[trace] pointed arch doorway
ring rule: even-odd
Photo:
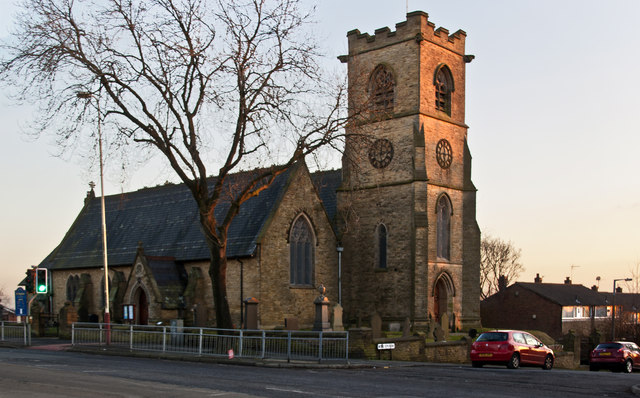
[[[443,315],[447,314],[448,321],[448,325],[440,325],[444,328],[451,328],[454,320],[452,319],[453,315],[453,299],[455,295],[455,290],[453,282],[450,276],[445,271],[437,277],[432,291],[433,301],[433,312],[436,322],[441,323]]]
[[[148,324],[148,316],[149,312],[148,301],[147,295],[142,287],[138,287],[135,296],[135,303],[137,324],[144,325]]]

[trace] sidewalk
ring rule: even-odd
[[[307,361],[293,360],[289,362],[285,360],[273,359],[234,358],[192,355],[179,353],[144,351],[130,351],[129,349],[117,346],[95,345],[82,345],[72,346],[70,340],[63,340],[56,338],[34,338],[30,347],[25,347],[17,343],[12,344],[7,342],[0,343],[0,347],[23,348],[38,350],[79,352],[87,354],[121,356],[141,358],[164,359],[208,363],[216,363],[234,365],[271,367],[280,368],[308,368],[345,369],[368,368],[412,367],[419,366],[423,367],[430,366],[461,366],[453,364],[448,364],[383,360],[350,359],[346,362],[330,361]]]

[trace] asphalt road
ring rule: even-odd
[[[209,363],[94,355],[74,352],[49,351],[30,349],[0,348],[0,397],[226,397],[446,397],[634,397],[629,387],[640,382],[640,373],[628,374],[619,373],[557,370],[546,371],[536,368],[525,368],[514,370],[498,367],[473,368],[467,365],[380,363],[373,368],[343,369],[310,368],[294,369],[228,365]]]

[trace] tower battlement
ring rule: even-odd
[[[436,25],[428,20],[428,14],[421,11],[415,11],[407,14],[407,20],[396,24],[395,26],[396,30],[392,31],[387,27],[376,29],[374,35],[366,33],[362,33],[357,29],[352,30],[347,33],[349,48],[349,55],[355,55],[364,52],[370,51],[403,41],[414,40],[418,42],[426,40],[464,56],[466,34],[463,30],[459,30],[450,35],[447,29],[440,27],[436,29]]]

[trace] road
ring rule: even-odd
[[[321,368],[293,369],[227,365],[220,364],[95,355],[82,353],[28,349],[0,348],[0,397],[28,396],[36,397],[281,397],[475,397],[634,397],[630,390],[631,385],[640,384],[640,373],[628,374],[619,373],[557,370],[546,371],[536,368],[525,368],[514,370],[498,367],[473,368],[467,365],[419,364],[392,363],[388,366],[352,369],[327,369]]]

